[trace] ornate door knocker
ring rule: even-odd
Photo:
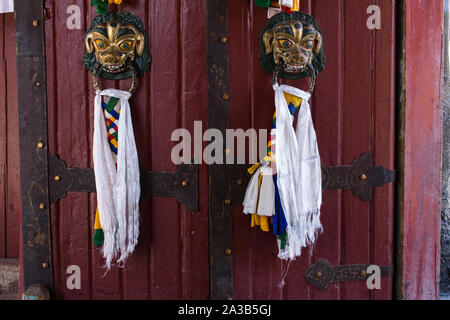
[[[151,60],[148,50],[148,37],[143,24],[140,18],[133,14],[128,12],[107,12],[94,18],[90,28],[85,35],[85,41],[86,53],[83,58],[84,62],[84,67],[93,73],[92,78],[95,90],[98,90],[97,77],[112,80],[120,80],[132,78],[132,82],[129,92],[131,93],[135,90],[137,77],[141,77],[149,68]]]
[[[323,51],[323,36],[314,17],[302,12],[281,12],[270,19],[261,33],[261,53],[259,58],[261,66],[266,72],[273,75],[273,84],[277,83],[277,78],[292,79],[301,79],[309,76],[311,82],[309,90],[310,94],[314,90],[315,82],[318,72],[324,70],[325,57]]]

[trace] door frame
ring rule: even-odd
[[[398,0],[398,15],[397,19],[399,46],[397,56],[398,63],[397,80],[397,172],[395,244],[395,299],[439,299],[440,253],[441,172],[443,127],[443,117],[442,98],[444,73],[442,64],[444,7],[443,1],[431,1],[426,4],[408,0]],[[418,62],[424,63],[421,53],[426,48],[427,55],[426,68],[416,68]],[[416,30],[426,30],[426,36]],[[420,42],[420,46],[414,45]]]
[[[399,35],[397,99],[398,107],[396,221],[396,248],[395,299],[438,299],[439,295],[441,166],[442,128],[443,121],[441,99],[443,83],[442,60],[442,39],[443,3],[434,2],[427,6],[407,0],[397,0],[398,10],[397,22]],[[41,284],[53,289],[53,276],[51,256],[47,138],[45,51],[43,0],[23,0],[15,3],[17,55],[21,183],[21,265],[22,289],[32,284]],[[211,167],[208,171],[211,183],[210,190],[210,276],[211,299],[232,298],[233,287],[231,244],[231,225],[230,188],[213,188],[218,183],[230,180],[229,170]],[[228,87],[228,77],[227,26],[228,2],[219,0],[207,0],[208,22],[208,84],[214,75],[212,66],[217,63],[223,67],[222,87],[208,86],[208,126],[223,129],[228,126],[229,116]],[[423,56],[428,56],[427,68],[415,69],[416,64],[423,62]],[[427,55],[419,55],[415,42],[427,49]],[[430,34],[426,37],[415,31],[416,26],[420,26]],[[224,222],[218,230],[217,218]],[[418,239],[423,247],[416,251]],[[215,23],[213,17],[219,17]],[[222,50],[211,50],[215,47]]]

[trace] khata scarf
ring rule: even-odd
[[[276,112],[276,150],[275,154],[277,177],[276,181],[281,203],[287,223],[287,241],[284,247],[279,239],[279,258],[292,260],[301,255],[301,248],[314,244],[317,233],[322,231],[320,220],[320,209],[322,201],[322,187],[321,166],[316,137],[309,105],[310,94],[299,89],[284,85],[274,85]],[[293,125],[294,118],[290,112],[285,97],[284,92],[302,98],[299,114],[295,131]]]
[[[98,212],[104,235],[103,255],[106,260],[106,266],[109,271],[113,259],[118,257],[117,263],[123,264],[136,246],[139,234],[139,214],[140,180],[139,165],[130,111],[130,106],[128,101],[131,96],[129,92],[113,89],[108,89],[103,91],[97,91],[95,99],[94,122],[93,157],[97,194]],[[111,139],[117,139],[116,143],[112,143]]]
[[[286,260],[292,260],[301,255],[301,249],[314,243],[317,233],[323,229],[320,223],[320,209],[322,197],[321,185],[322,181],[320,159],[308,101],[311,94],[292,87],[274,85],[276,108],[268,151],[268,156],[261,162],[249,169],[249,173],[253,175],[247,188],[243,204],[243,213],[252,215],[252,227],[260,226],[263,231],[269,232],[269,217],[273,226],[273,233],[278,237],[279,258]],[[294,116],[298,111],[298,118],[296,131],[293,127]],[[276,163],[276,173],[272,164]]]

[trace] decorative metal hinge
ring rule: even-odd
[[[323,190],[352,190],[354,195],[365,201],[372,201],[372,191],[373,187],[379,187],[389,183],[395,182],[395,171],[385,169],[383,166],[372,166],[373,152],[367,152],[354,160],[353,165],[337,166],[322,166],[322,186]],[[242,204],[247,186],[251,176],[247,171],[249,165],[234,165],[230,167],[230,174],[232,178],[232,200],[234,208]]]
[[[364,201],[372,201],[372,191],[373,187],[380,187],[386,184],[395,182],[395,171],[385,169],[383,166],[372,166],[373,154],[371,151],[363,154],[358,158],[354,160],[353,165],[349,166],[322,167],[323,189],[332,190],[344,190],[351,189],[354,195],[360,198]]]
[[[174,197],[190,211],[195,212],[199,210],[198,205],[198,165],[179,165],[176,172],[150,171],[144,171],[141,167],[141,197],[147,196],[166,197]],[[94,170],[90,168],[68,168],[63,160],[59,159],[55,154],[48,154],[49,172],[49,190],[50,202],[53,203],[65,197],[68,191],[77,192],[84,192],[95,193],[96,191]]]
[[[321,290],[325,290],[329,285],[330,282],[362,281],[366,281],[370,275],[367,271],[370,265],[369,264],[361,265],[354,265],[332,266],[330,264],[327,260],[322,259],[309,266],[305,273],[305,277],[309,284]],[[381,277],[389,277],[393,275],[393,266],[380,266]]]

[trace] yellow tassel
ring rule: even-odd
[[[260,162],[259,162],[255,164],[247,170],[249,173],[249,174],[253,175],[257,169],[258,169],[261,164]]]
[[[251,227],[260,226],[261,230],[265,232],[269,232],[270,230],[269,225],[269,221],[268,217],[264,216],[260,216],[256,214],[253,214],[252,217]]]
[[[95,216],[94,229],[99,230],[97,229],[102,229],[102,228],[99,216],[99,212],[98,208],[97,208]]]
[[[256,214],[252,214],[252,218],[251,225],[252,228],[256,226],[260,226],[261,230],[265,232],[269,232],[270,231],[269,224],[269,218],[265,216],[260,216]],[[262,181],[263,175],[260,175],[258,178],[258,185],[259,189],[260,189]],[[259,194],[258,196],[258,203],[259,201]]]

